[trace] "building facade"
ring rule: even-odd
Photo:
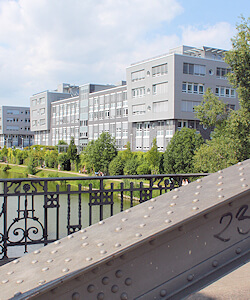
[[[21,148],[32,145],[34,136],[33,132],[31,132],[30,127],[30,107],[5,106],[0,106],[0,146],[1,148],[5,146],[8,148],[11,147],[16,147]]]
[[[133,64],[127,68],[127,81],[128,103],[129,112],[128,116],[128,120],[131,125],[131,144],[133,150],[148,151],[151,147],[153,138],[157,138],[157,143],[159,151],[164,151],[176,130],[180,130],[183,127],[193,128],[200,132],[205,138],[209,136],[209,132],[200,125],[194,113],[194,107],[200,104],[207,88],[211,88],[213,93],[218,96],[232,109],[238,109],[239,107],[236,91],[230,85],[227,80],[226,75],[230,70],[227,65],[222,59],[225,51],[220,49],[204,47],[199,49],[186,46],[182,46],[171,50],[168,54]]]
[[[121,82],[120,85],[107,89],[97,92],[91,93],[89,96],[89,103],[88,110],[89,114],[88,119],[88,139],[89,141],[98,139],[102,132],[109,132],[111,136],[115,138],[118,151],[126,148],[127,143],[129,140],[129,133],[128,114],[127,89],[126,82]]]
[[[51,124],[51,103],[55,101],[59,101],[60,100],[78,96],[79,91],[79,87],[68,84],[63,83],[58,86],[57,90],[53,91],[46,91],[38,93],[30,97],[31,124],[31,130],[34,134],[34,144],[45,145],[51,145],[52,141],[52,138],[50,134]]]

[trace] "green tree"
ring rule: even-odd
[[[195,150],[199,148],[204,142],[204,141],[200,134],[197,134],[195,130],[187,128],[182,128],[181,130],[176,132],[168,145],[164,154],[164,169],[165,173],[193,173],[194,169],[193,159]]]
[[[96,141],[92,141],[84,148],[83,153],[84,156],[83,159],[86,163],[86,165],[87,169],[91,169],[95,172],[101,171],[105,174],[109,173],[108,172],[108,168],[110,163],[117,154],[117,148],[116,150],[115,140],[109,133],[105,132],[104,131]]]
[[[124,175],[137,175],[137,169],[140,164],[140,162],[137,156],[135,155],[125,163],[124,170]]]
[[[153,141],[151,149],[146,153],[146,158],[151,168],[151,173],[153,174],[155,174],[159,173],[159,168],[161,156],[161,153],[158,151],[156,138],[154,138]]]
[[[59,140],[57,145],[56,148],[60,154],[62,152],[67,152],[67,148],[68,144],[63,140]]]
[[[76,163],[77,157],[77,148],[75,144],[74,139],[72,136],[71,139],[69,146],[67,150],[67,153],[71,163],[72,164]]]
[[[210,88],[209,87],[206,91],[202,101],[200,105],[195,106],[194,110],[195,108],[196,117],[200,120],[201,124],[205,125],[206,127],[210,127],[219,126],[226,120],[227,116],[226,108],[226,104],[213,94]]]
[[[36,161],[36,156],[35,158],[34,153],[30,153],[29,157],[28,158],[27,172],[32,175],[36,174],[37,170],[36,169],[37,164]]]
[[[245,110],[250,111],[250,18],[246,19],[241,15],[241,23],[236,25],[237,32],[236,36],[232,38],[232,49],[228,51],[225,55],[225,62],[232,68],[232,72],[228,74],[228,80],[237,91],[241,108]]]
[[[113,176],[118,175],[123,175],[124,164],[124,160],[121,159],[120,155],[118,155],[110,162],[109,167],[109,174]]]
[[[60,153],[58,156],[58,165],[59,163],[61,167],[61,171],[62,170],[70,171],[70,160],[67,153],[63,152],[64,153]]]

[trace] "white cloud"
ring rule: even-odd
[[[183,44],[197,47],[202,46],[207,46],[229,50],[231,47],[231,39],[235,32],[235,28],[230,24],[226,22],[219,22],[214,25],[200,26],[189,26],[185,28],[182,28],[182,40]]]
[[[178,36],[156,36],[148,37],[152,32],[156,32],[164,23],[169,24],[177,15],[182,13],[183,9],[177,0],[57,0],[10,0],[0,2],[0,105],[8,105],[10,101],[14,105],[29,105],[29,95],[47,89],[53,89],[61,82],[68,82],[78,84],[89,82],[112,83],[125,78],[125,67],[135,61],[165,52],[171,47],[179,44]]]

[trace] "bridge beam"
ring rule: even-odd
[[[81,299],[139,299],[180,299],[198,290],[250,260],[250,160],[243,162],[185,186],[172,191],[105,220],[1,267],[0,281],[1,285],[1,299],[70,299],[74,300]]]

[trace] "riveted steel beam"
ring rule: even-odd
[[[74,300],[81,299],[122,299],[179,299],[193,292],[214,281],[250,259],[250,160],[243,162],[197,181],[134,207],[65,238],[1,267],[0,281],[1,285],[1,299],[70,299]]]

